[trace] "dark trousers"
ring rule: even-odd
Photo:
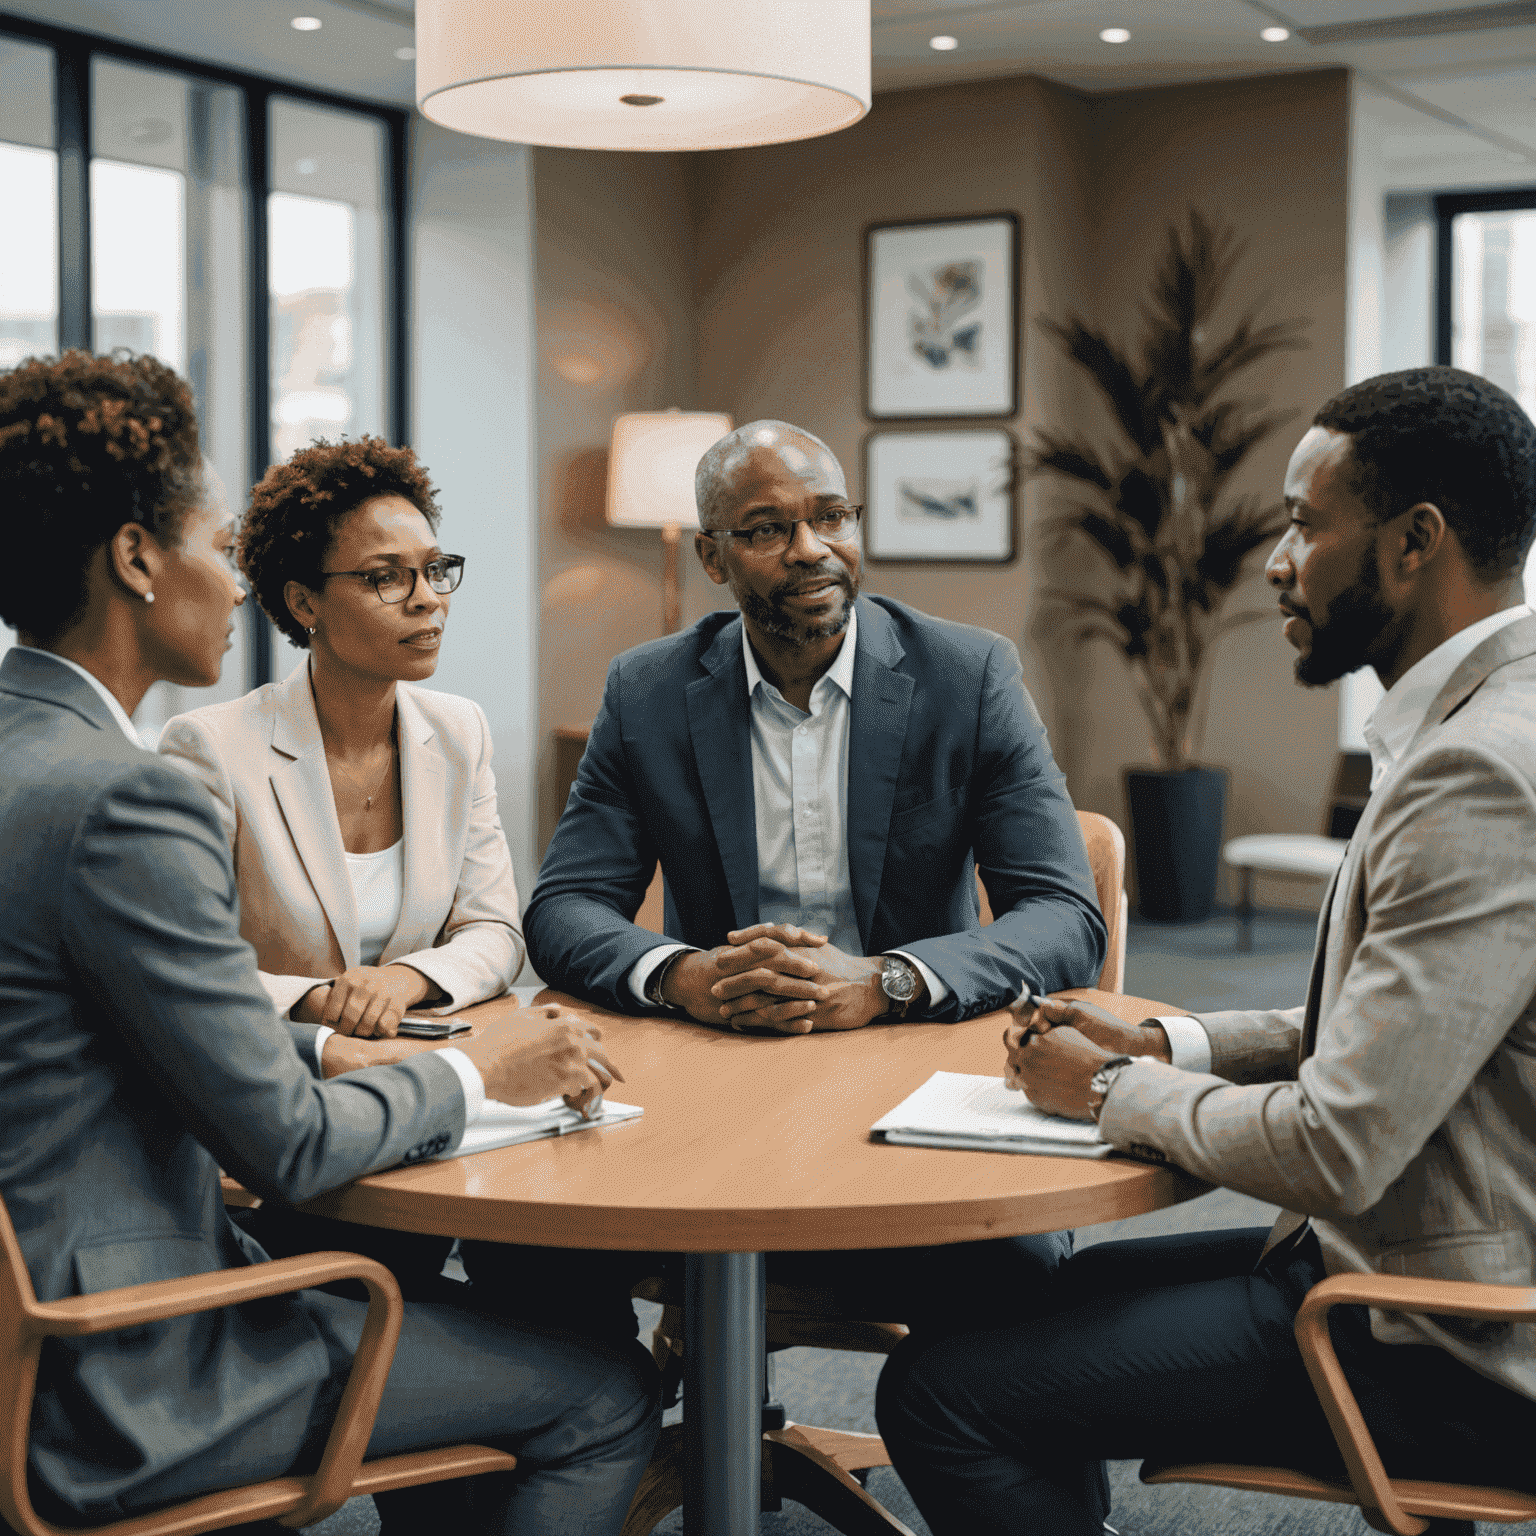
[[[894,1465],[935,1536],[1098,1536],[1109,1506],[1104,1459],[1217,1460],[1288,1466],[1342,1478],[1343,1465],[1302,1362],[1292,1328],[1299,1303],[1324,1270],[1311,1234],[1283,1260],[1255,1269],[1267,1232],[1254,1229],[1110,1243],[1084,1249],[1060,1266],[1054,1310],[999,1329],[906,1340],[886,1362],[877,1392],[877,1421]],[[1535,1488],[1536,1403],[1487,1379],[1434,1346],[1392,1346],[1373,1341],[1364,1308],[1336,1308],[1331,1315],[1332,1339],[1390,1474]],[[1470,1526],[1438,1521],[1432,1528],[1470,1533]]]
[[[1010,1318],[1048,1306],[1061,1265],[1071,1253],[1071,1234],[1066,1232],[932,1247],[768,1253],[768,1282],[807,1290],[819,1304],[862,1319],[902,1323],[919,1332],[976,1326],[978,1317]],[[462,1249],[464,1266],[473,1283],[474,1304],[508,1316],[542,1320],[578,1332],[633,1338],[636,1324],[628,1293],[640,1278],[661,1274],[681,1292],[684,1270],[682,1254],[546,1248],[466,1241]]]

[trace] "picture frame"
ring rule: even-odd
[[[875,224],[865,230],[864,379],[866,414],[871,420],[1012,417],[1019,410],[1020,284],[1021,251],[1020,222],[1015,213],[1002,213]]]
[[[866,558],[872,563],[1008,564],[1017,554],[1017,439],[1004,427],[870,432],[863,442],[864,542]]]

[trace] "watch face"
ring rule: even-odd
[[[912,968],[900,961],[886,960],[882,968],[882,988],[886,995],[897,1001],[908,1001],[917,993],[917,977]]]

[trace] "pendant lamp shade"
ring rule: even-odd
[[[735,148],[814,137],[847,127],[868,112],[871,100],[870,0],[569,0],[533,5],[497,0],[416,0],[417,102],[424,115],[444,127],[485,137],[545,146],[618,150],[681,151]]]

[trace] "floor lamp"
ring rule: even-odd
[[[606,519],[611,526],[659,528],[664,547],[664,635],[676,632],[680,624],[679,546],[683,530],[699,528],[694,491],[694,473],[705,452],[732,429],[732,418],[726,414],[674,410],[630,413],[615,418],[610,446]]]

